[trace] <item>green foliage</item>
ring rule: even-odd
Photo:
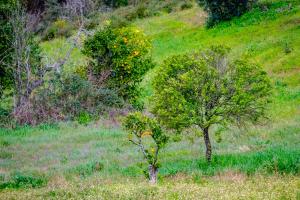
[[[12,11],[16,6],[16,1],[12,0],[2,0],[0,6],[0,100],[1,98],[4,90],[11,87],[13,83],[13,77],[12,73],[10,69],[10,65],[12,62],[12,56],[13,50],[11,47],[11,43],[13,35],[12,34],[12,30],[11,25],[9,22],[9,15],[10,17]]]
[[[5,127],[11,123],[13,121],[11,115],[10,116],[10,111],[7,109],[3,109],[5,108],[0,107],[0,127]]]
[[[248,63],[243,60],[239,60],[231,61],[227,59],[227,55],[228,49],[218,46],[205,51],[191,55],[174,56],[166,60],[160,68],[159,73],[154,80],[154,94],[152,100],[153,104],[152,109],[160,121],[170,128],[178,130],[194,125],[199,126],[202,130],[216,124],[226,127],[229,124],[235,123],[242,124],[246,123],[247,121],[256,122],[262,117],[266,116],[266,107],[268,103],[271,89],[271,83],[266,73],[257,65]]]
[[[70,169],[69,169],[67,173],[74,174],[78,175],[84,178],[89,176],[97,172],[99,172],[104,169],[104,164],[100,162],[96,161],[95,161],[85,164],[81,164]]]
[[[147,71],[153,67],[153,63],[149,55],[149,51],[151,46],[149,41],[141,31],[135,28],[129,27],[118,29],[114,29],[109,26],[107,26],[92,37],[87,39],[84,45],[84,54],[92,58],[93,74],[103,81],[109,87],[118,90],[119,95],[123,97],[127,100],[128,98],[133,103],[138,99],[139,93],[138,85]]]
[[[115,91],[105,88],[97,88],[92,83],[76,74],[68,74],[63,76],[53,75],[47,85],[37,90],[32,97],[32,108],[27,110],[28,113],[32,112],[32,116],[31,119],[37,121],[33,124],[38,124],[42,122],[46,122],[65,119],[70,120],[77,120],[81,124],[87,124],[101,113],[105,112],[112,107],[121,107],[123,104],[123,100],[119,97]]]
[[[180,7],[182,9],[180,10],[190,9],[194,6],[192,2],[188,1],[186,1],[182,3]]]
[[[209,27],[214,25],[222,21],[230,20],[231,19],[236,16],[240,16],[244,13],[249,10],[256,1],[256,0],[227,0],[204,0],[206,10],[209,12],[209,17],[207,23]],[[200,5],[203,4],[203,0],[200,0]]]
[[[43,34],[43,40],[50,40],[54,38],[61,37],[70,37],[72,34],[73,27],[69,21],[62,19],[58,19],[52,23],[45,31]]]
[[[154,119],[144,115],[139,112],[135,112],[137,113],[132,113],[127,116],[124,121],[123,124],[124,129],[129,132],[128,139],[134,144],[138,146],[141,150],[148,164],[156,168],[160,167],[158,160],[158,155],[160,150],[165,146],[168,141],[168,137],[164,133],[161,127],[158,122]],[[143,144],[143,140],[145,140],[150,137],[152,141],[148,148]]]
[[[92,120],[92,119],[89,113],[85,112],[80,113],[76,118],[76,121],[80,124],[85,125],[89,124]]]
[[[47,179],[44,177],[39,175],[31,174],[25,174],[18,172],[11,175],[11,179],[8,181],[0,183],[0,189],[11,188],[38,188],[46,185],[47,183]]]

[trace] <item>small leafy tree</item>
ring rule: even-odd
[[[149,179],[150,183],[157,183],[157,177],[158,169],[160,165],[158,160],[159,152],[166,144],[168,140],[168,138],[164,133],[161,127],[158,122],[154,119],[144,115],[138,112],[134,113],[130,113],[125,119],[123,123],[123,127],[129,132],[129,141],[138,146],[142,152],[145,159],[149,165]],[[148,146],[146,143],[148,140]],[[149,139],[153,141],[150,142]],[[149,146],[149,141],[151,144]]]
[[[212,150],[209,133],[210,127],[216,125],[220,128],[224,128],[231,124],[244,124],[248,121],[255,123],[261,118],[266,116],[266,106],[269,101],[271,86],[270,81],[266,73],[257,65],[248,63],[242,60],[229,61],[227,58],[228,49],[221,47],[213,47],[209,50],[191,55],[174,56],[166,60],[159,70],[160,73],[154,78],[154,94],[152,99],[153,105],[152,110],[161,122],[169,128],[180,131],[187,127],[196,126],[202,130],[206,148],[206,158],[209,163],[211,159]]]
[[[208,19],[207,24],[209,27],[214,25],[222,21],[230,20],[232,18],[236,16],[240,16],[250,9],[252,6],[257,0],[199,0],[200,4],[204,4],[205,5],[205,9],[207,10],[209,14],[209,18]]]
[[[144,74],[154,66],[150,57],[149,56],[149,52],[151,45],[149,41],[141,31],[135,28],[128,28],[114,29],[109,26],[107,26],[92,37],[87,39],[84,46],[84,53],[91,58],[92,73],[102,85],[103,83],[107,86],[118,90],[120,95],[126,100],[128,100],[132,103],[136,103],[139,95],[139,91],[138,86],[141,81]]]

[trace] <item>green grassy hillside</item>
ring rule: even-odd
[[[300,147],[300,2],[296,0],[273,0],[266,3],[244,15],[229,22],[222,23],[209,30],[204,27],[206,15],[200,7],[169,14],[138,20],[133,25],[141,28],[152,39],[153,45],[152,54],[158,64],[171,55],[196,51],[214,44],[223,44],[232,48],[231,57],[244,57],[263,66],[270,76],[274,85],[274,97],[269,109],[270,121],[266,124],[240,129],[232,128],[222,135],[222,143],[213,143],[214,156],[211,166],[205,163],[203,141],[194,136],[186,135],[180,142],[171,142],[162,154],[159,182],[158,186],[148,186],[143,175],[144,167],[142,157],[128,141],[125,133],[117,127],[107,129],[107,124],[100,122],[86,127],[72,123],[67,123],[56,125],[42,125],[36,128],[24,127],[13,130],[0,130],[0,187],[8,187],[0,192],[0,199],[150,199],[296,199],[300,197],[299,185]],[[53,56],[59,47],[64,45],[59,39],[42,44],[44,51]],[[158,71],[154,68],[145,78],[142,86],[146,89],[145,99],[151,94],[151,80]],[[72,56],[69,68],[84,64],[85,60],[78,50]]]

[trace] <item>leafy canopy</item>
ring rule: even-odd
[[[164,62],[160,68],[159,73],[154,79],[154,94],[152,98],[153,105],[152,110],[159,120],[168,127],[179,131],[186,127],[193,125],[199,126],[202,130],[209,127],[214,124],[218,124],[225,127],[229,124],[236,123],[255,122],[266,115],[266,106],[269,101],[269,97],[271,93],[271,84],[266,72],[260,67],[242,60],[229,61],[227,57],[229,50],[223,47],[217,46],[203,52],[199,52],[191,55],[183,55],[171,57]]]
[[[164,133],[161,127],[157,121],[153,118],[151,118],[139,112],[131,113],[125,118],[123,124],[123,128],[129,133],[128,138],[131,142],[139,147],[148,163],[156,168],[159,168],[158,156],[160,149],[164,147],[168,141],[168,137]],[[147,138],[151,138],[152,142],[151,141],[147,148]]]
[[[138,85],[141,81],[143,76],[153,65],[151,58],[149,56],[149,51],[151,48],[151,43],[141,31],[135,28],[129,27],[118,29],[114,29],[109,26],[107,26],[85,42],[84,49],[84,53],[92,59],[93,70],[94,74],[100,76],[105,73],[109,74],[106,83],[109,87],[118,88],[120,96],[133,101],[139,97]]]

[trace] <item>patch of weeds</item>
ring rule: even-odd
[[[5,140],[1,140],[3,141],[0,141],[0,146],[7,147],[10,145],[10,142]]]
[[[11,188],[17,188],[15,189],[22,188],[37,188],[45,186],[47,183],[48,182],[45,176],[30,174],[24,174],[19,172],[12,174],[10,180],[5,182],[0,183],[0,189]]]
[[[5,180],[5,174],[1,173],[0,174],[0,182],[4,182]]]
[[[68,157],[67,156],[63,156],[60,161],[62,164],[66,164],[68,161]]]
[[[79,165],[73,168],[69,169],[67,173],[70,174],[74,174],[79,175],[79,176],[84,178],[89,176],[93,174],[94,173],[99,172],[104,169],[104,164],[100,162],[96,161],[85,164]]]
[[[0,159],[11,159],[13,155],[12,154],[12,153],[5,151],[0,151]]]
[[[76,120],[79,124],[84,125],[88,125],[92,120],[92,118],[90,114],[86,112],[82,112],[82,114],[81,112],[77,118],[76,116]]]
[[[285,42],[283,46],[284,53],[286,54],[290,54],[291,53],[293,49],[290,43],[289,42]]]
[[[193,183],[198,184],[203,184],[204,183],[203,179],[200,174],[196,173],[197,174],[194,174],[192,178],[193,182]]]

